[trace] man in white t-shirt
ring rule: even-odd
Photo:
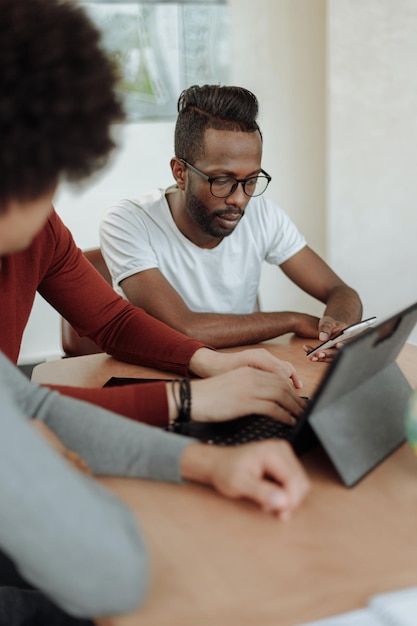
[[[260,342],[290,332],[306,338],[325,340],[344,327],[361,319],[362,307],[358,294],[341,280],[320,257],[313,252],[286,213],[263,194],[272,178],[262,169],[262,135],[257,123],[258,101],[252,93],[240,87],[208,85],[190,87],[180,94],[175,135],[175,156],[170,163],[176,184],[168,189],[157,189],[134,199],[125,199],[106,211],[100,229],[102,250],[113,279],[115,289],[133,303],[183,333],[216,347],[227,347]],[[261,312],[257,310],[257,297],[262,265],[264,261],[278,266],[299,287],[326,305],[322,318],[295,312]],[[331,354],[323,352],[313,359],[326,360]]]

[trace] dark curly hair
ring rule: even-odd
[[[84,179],[104,164],[114,144],[111,135],[111,124],[124,118],[123,110],[114,90],[117,78],[113,65],[101,48],[100,35],[83,10],[72,0],[0,0],[0,211],[5,209],[8,199],[28,200],[39,197],[62,178],[72,181]]]
[[[183,91],[178,100],[178,116],[175,131],[175,155],[192,163],[204,155],[204,134],[206,129],[227,130],[245,132],[259,132],[262,138],[261,132],[256,120],[258,113],[258,102],[256,96],[247,89],[236,86],[205,85],[203,86],[193,85]]]

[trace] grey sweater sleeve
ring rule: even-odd
[[[31,383],[14,367],[1,367],[2,363],[10,366],[4,356],[0,354],[0,373],[4,385],[14,390],[14,397],[22,411],[28,418],[36,417],[44,421],[49,428],[54,431],[67,447],[77,452],[84,458],[95,473],[103,475],[129,476],[176,482],[180,481],[180,459],[183,449],[193,441],[189,438],[169,433],[153,427],[130,420],[88,403],[76,400]]]
[[[74,470],[48,445],[29,423],[31,417],[40,417],[60,436],[68,447],[80,453],[95,471],[103,473],[179,480],[179,457],[187,441],[124,419],[86,404],[69,399],[32,384],[0,353],[0,547],[15,563],[24,577],[40,589],[61,607],[73,615],[89,617],[129,612],[141,602],[146,592],[148,576],[147,554],[135,519],[129,509],[93,480]]]

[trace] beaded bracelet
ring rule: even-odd
[[[181,424],[188,423],[191,419],[191,388],[190,381],[187,377],[182,379],[174,379],[172,382],[173,393],[174,399],[178,413],[177,417],[170,423],[170,428],[175,431],[180,430]],[[177,385],[179,388],[179,392],[177,395],[176,389]]]

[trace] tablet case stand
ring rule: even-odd
[[[411,387],[395,361],[417,320],[417,303],[407,309],[370,329],[341,348],[328,370],[315,395],[317,401],[312,404],[308,418],[309,423],[335,467],[345,486],[353,486],[404,442],[405,438],[404,417],[406,404],[412,392]]]

